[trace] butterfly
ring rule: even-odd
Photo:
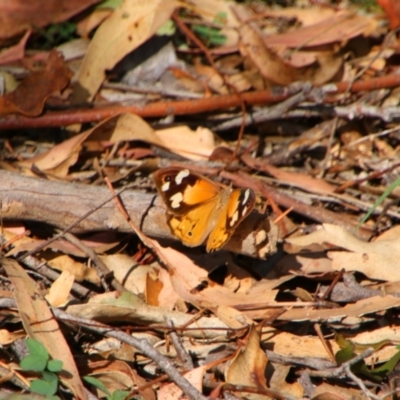
[[[156,186],[167,208],[167,221],[172,233],[182,241],[186,246],[193,247],[201,245],[208,236],[206,247],[207,252],[216,251],[223,247],[238,226],[250,213],[253,209],[255,204],[255,195],[252,189],[233,189],[214,182],[203,176],[182,168],[169,167],[157,170],[153,175]]]

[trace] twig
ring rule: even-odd
[[[169,335],[177,353],[178,357],[182,363],[184,370],[189,371],[193,369],[194,365],[192,359],[183,346],[181,341],[178,335],[174,329],[174,325],[173,321],[169,318],[165,318],[167,326],[171,329],[169,333]]]
[[[28,256],[21,262],[29,268],[37,272],[51,280],[54,281],[59,278],[61,274],[57,271],[54,270],[48,266],[45,262],[41,262],[36,258],[32,256]],[[91,291],[75,281],[72,286],[71,291],[77,294],[82,298],[86,298],[90,293]]]
[[[373,354],[374,350],[371,346],[361,353],[350,360],[347,361],[338,367],[319,371],[309,371],[310,376],[314,377],[325,378],[337,378],[342,376],[347,375],[346,368],[351,366]]]
[[[193,100],[177,101],[164,101],[147,104],[136,105],[97,107],[89,109],[71,110],[65,110],[57,112],[48,112],[39,117],[30,118],[17,115],[7,116],[0,120],[0,129],[18,129],[30,127],[57,127],[70,125],[76,123],[96,122],[123,113],[133,113],[143,117],[163,117],[167,115],[184,115],[195,114],[240,106],[242,100],[247,105],[266,104],[275,103],[283,100],[291,96],[282,88],[279,92],[266,90],[242,93],[240,97],[235,94],[222,95]],[[400,85],[400,75],[393,74],[387,76],[355,82],[351,87],[351,93],[357,93],[363,91],[397,87]],[[345,92],[349,86],[349,82],[339,82],[341,83],[329,84],[321,87],[322,93],[333,95]]]
[[[68,226],[56,235],[50,239],[44,242],[35,248],[25,253],[21,256],[17,258],[17,262],[23,262],[25,258],[34,254],[45,248],[50,244],[56,240],[62,238],[64,234],[70,231],[89,216],[119,195],[126,189],[124,187],[122,190],[110,197],[93,209],[90,210],[81,217]]]
[[[299,89],[297,84],[297,90],[302,90],[285,100],[275,105],[268,108],[263,108],[252,113],[247,115],[244,121],[245,125],[255,124],[276,119],[282,118],[283,116],[289,109],[298,104],[306,99],[308,91],[310,90],[310,86],[306,85]],[[235,118],[228,121],[221,123],[212,129],[216,131],[221,131],[234,128],[238,126],[243,123],[243,117]],[[289,88],[290,91],[293,91],[294,89]]]

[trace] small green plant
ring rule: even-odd
[[[211,45],[222,45],[226,43],[226,36],[220,32],[220,29],[218,28],[202,25],[193,25],[193,31],[198,34],[201,38]],[[226,24],[227,17],[225,13],[218,13],[214,19],[214,23],[222,26]]]
[[[361,220],[358,225],[356,229],[359,229],[362,224],[365,223],[372,214],[376,209],[378,207],[379,207],[395,188],[397,188],[400,184],[400,178],[397,178],[393,183],[388,186],[384,192],[375,202],[371,208],[368,212]]]
[[[105,393],[107,397],[107,400],[126,400],[130,392],[128,391],[121,390],[117,390],[115,391],[111,394],[105,386],[99,379],[90,376],[87,376],[83,377],[83,381],[84,380],[98,389]]]
[[[54,394],[58,391],[59,380],[57,373],[61,371],[63,366],[63,362],[59,360],[50,360],[50,356],[45,347],[41,343],[34,339],[29,338],[25,341],[30,354],[22,359],[20,365],[23,370],[28,371],[38,372],[42,374],[42,379],[36,379],[31,382],[30,388],[32,392],[46,396],[47,399],[60,399]]]

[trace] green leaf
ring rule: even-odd
[[[46,348],[38,341],[34,339],[29,338],[25,340],[30,355],[32,355],[40,356],[40,357],[48,359],[49,358],[49,354]]]
[[[388,197],[393,190],[400,185],[400,177],[399,177],[391,184],[377,200],[373,205],[366,215],[364,216],[355,229],[359,229],[362,224],[365,223],[378,206],[382,204],[384,200]]]
[[[35,392],[36,393],[48,396],[53,396],[57,391],[58,387],[58,383],[59,381],[57,376],[53,373],[44,371],[43,374],[43,378],[45,379],[37,379],[32,381],[30,387],[31,391]]]
[[[381,366],[370,371],[375,375],[376,374],[377,374],[384,378],[388,375],[387,374],[393,371],[400,361],[400,351],[399,351],[393,355],[388,361]],[[395,348],[399,349],[399,345]]]
[[[94,386],[98,389],[105,393],[107,396],[111,397],[111,394],[106,387],[99,379],[89,376],[84,376],[83,379],[84,380],[90,384]]]
[[[24,370],[40,372],[45,370],[49,357],[49,355],[45,347],[39,342],[33,339],[28,338],[25,342],[29,351],[29,355],[23,358],[20,363],[21,368]]]
[[[62,371],[63,365],[63,361],[59,360],[49,360],[47,364],[47,370],[51,372],[58,372]]]
[[[354,352],[354,345],[350,342],[346,347],[338,351],[335,355],[335,359],[338,365],[342,365],[343,363],[348,361],[356,356],[356,354]]]
[[[22,369],[26,371],[30,371],[41,372],[45,370],[47,363],[47,359],[34,355],[28,355],[21,360],[20,365]]]
[[[213,45],[222,45],[226,43],[226,39],[225,35],[221,34],[219,30],[215,28],[201,25],[193,25],[192,29],[196,33],[206,41]]]
[[[108,9],[115,10],[122,2],[122,0],[105,0],[97,6],[94,8],[99,9]]]
[[[109,400],[125,400],[129,394],[130,393],[129,391],[117,390],[116,391],[115,390],[110,398],[109,396]]]
[[[157,35],[162,36],[160,35],[170,36],[174,35],[176,31],[176,27],[174,23],[171,19],[169,19],[156,31]]]
[[[223,11],[218,13],[217,13],[213,21],[216,24],[222,25],[226,25],[227,23],[227,13]]]

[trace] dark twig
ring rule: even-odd
[[[169,335],[179,358],[182,363],[184,370],[188,371],[193,369],[194,367],[192,359],[183,346],[182,342],[179,337],[177,333],[174,329],[175,327],[173,321],[169,318],[165,318],[167,326],[171,329],[169,333]]]

